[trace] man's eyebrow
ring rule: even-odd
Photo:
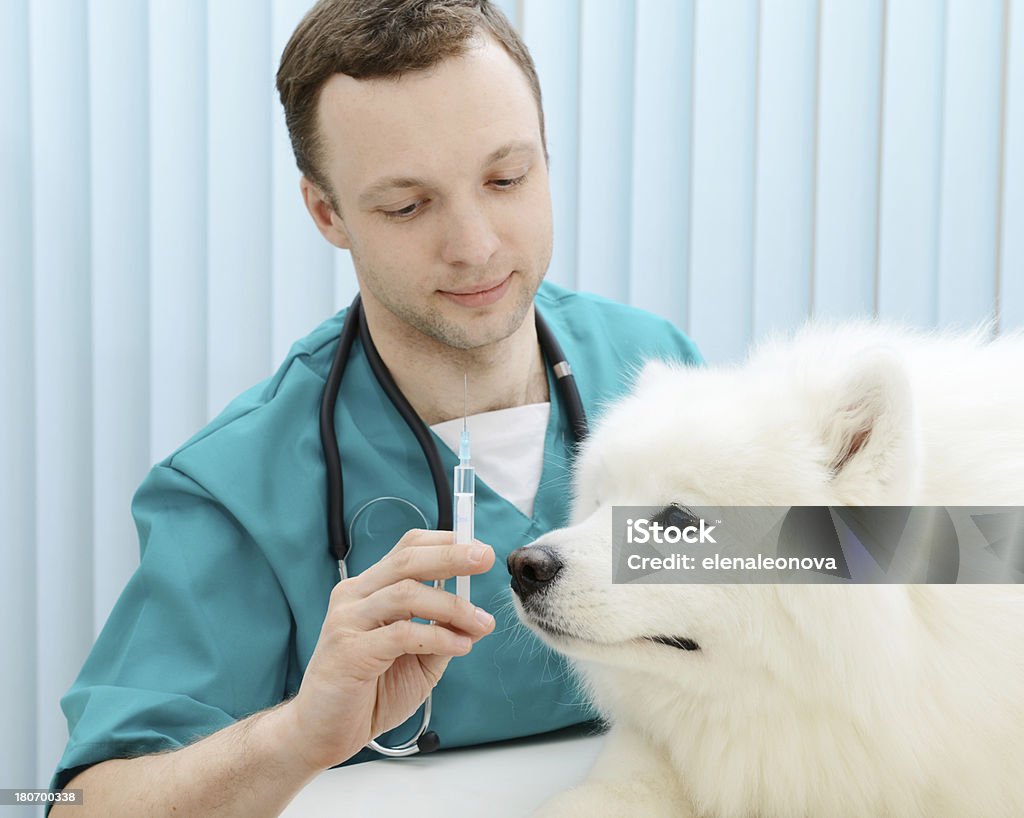
[[[518,140],[505,144],[494,151],[485,159],[485,165],[489,165],[502,160],[514,152],[519,151],[530,151],[534,150],[536,146],[534,142],[527,140]]]
[[[429,183],[422,179],[414,177],[398,176],[380,178],[364,190],[359,197],[360,203],[365,205],[381,194],[396,189],[403,189],[429,187]],[[527,140],[517,140],[508,143],[498,148],[488,155],[484,161],[485,167],[500,161],[517,151],[534,151],[537,143]]]
[[[360,202],[365,204],[379,195],[393,189],[402,189],[409,188],[426,187],[427,183],[424,180],[412,177],[386,177],[377,181],[363,191],[360,197]]]

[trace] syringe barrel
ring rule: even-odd
[[[455,468],[454,475],[455,490],[453,500],[453,510],[454,540],[456,544],[468,545],[474,541],[475,515],[474,469],[470,467],[460,466]],[[470,599],[470,576],[457,576],[456,581],[456,594],[466,599]]]
[[[461,494],[474,494],[475,490],[475,469],[470,466],[456,466],[454,470],[454,491],[456,495]]]
[[[454,475],[453,518],[456,544],[471,544],[474,538],[475,496],[474,488],[475,484],[473,467],[460,466],[455,468]]]

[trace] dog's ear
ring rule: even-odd
[[[830,400],[824,404],[827,414],[821,417],[828,468],[836,494],[847,504],[875,504],[885,502],[904,502],[909,488],[914,459],[915,438],[913,405],[908,375],[901,361],[892,353],[884,349],[875,349],[861,354],[853,368],[840,379]]]

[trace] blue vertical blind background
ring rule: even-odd
[[[66,740],[59,702],[138,558],[128,501],[151,463],[165,456],[239,392],[270,373],[293,341],[350,300],[356,287],[348,256],[323,242],[301,204],[296,170],[272,82],[280,52],[311,0],[3,0],[0,14],[0,379],[7,392],[0,411],[0,721],[0,787],[44,786]],[[712,363],[736,360],[762,333],[795,326],[810,316],[879,315],[933,328],[994,318],[1002,330],[1024,323],[1024,0],[504,0],[500,4],[522,32],[537,62],[545,98],[557,234],[550,278],[661,313],[689,331]]]

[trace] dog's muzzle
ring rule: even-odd
[[[513,591],[523,600],[536,593],[548,588],[564,565],[552,548],[542,545],[533,545],[519,548],[511,552],[507,560],[507,568],[512,578],[510,584]]]

